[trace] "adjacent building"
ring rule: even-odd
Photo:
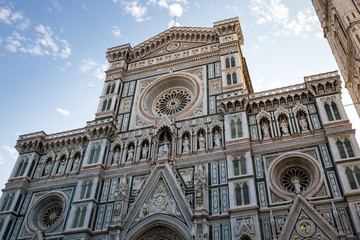
[[[342,75],[345,82],[345,86],[348,90],[358,114],[360,118],[360,37],[360,0],[312,0],[313,5],[321,23],[324,32],[324,36],[328,41]]]
[[[360,150],[340,97],[340,77],[336,71],[307,77],[299,84],[255,93],[241,48],[243,37],[238,17],[213,23],[213,28],[195,27],[173,27],[134,47],[127,44],[108,49],[106,55],[109,65],[95,118],[82,128],[49,135],[42,131],[19,136],[16,146],[19,156],[0,200],[0,239],[11,239],[109,239],[113,240],[126,239],[237,239],[241,240],[258,239],[270,240],[281,239],[358,239],[360,231]]]

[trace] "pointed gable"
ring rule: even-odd
[[[309,238],[334,240],[337,239],[338,234],[336,230],[315,210],[313,206],[309,203],[301,196],[296,196],[293,204],[291,208],[287,219],[284,225],[285,226],[280,235],[278,239],[280,240],[299,239]]]

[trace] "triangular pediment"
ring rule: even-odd
[[[337,239],[338,234],[336,230],[315,210],[313,206],[309,203],[301,196],[296,196],[293,204],[290,209],[287,220],[286,221],[278,239],[280,240],[299,239],[306,239],[310,238],[321,239],[326,239],[333,240]]]
[[[178,184],[169,166],[166,163],[165,165],[157,166],[149,177],[128,213],[123,225],[125,233],[126,232],[130,231],[134,226],[155,216],[160,215],[165,215],[177,220],[190,228],[192,213],[183,193]]]

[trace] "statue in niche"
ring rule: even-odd
[[[120,159],[120,148],[121,147],[117,146],[116,145],[115,150],[113,157],[112,165],[115,165],[119,163]]]
[[[64,172],[65,166],[65,158],[63,158],[62,160],[61,158],[58,169],[57,174],[62,174]]]
[[[306,119],[302,114],[299,121],[299,124],[301,128],[302,131],[307,131],[308,129],[308,124]]]
[[[168,144],[169,144],[167,140],[163,141],[165,142],[162,142],[159,148],[159,154],[160,156],[165,155],[167,155],[169,151],[169,147]]]
[[[283,118],[280,123],[281,133],[282,131],[283,135],[285,135],[289,134],[289,131],[288,124],[284,118]]]
[[[188,136],[186,135],[183,141],[183,153],[189,153],[190,151],[190,144]]]
[[[48,160],[46,163],[44,171],[44,175],[42,176],[49,176],[50,175],[51,167],[51,160]]]
[[[123,175],[125,176],[121,179],[120,183],[115,192],[114,203],[114,214],[119,217],[121,217],[121,213],[123,208],[124,202],[125,201],[128,189],[128,183],[127,185],[126,175]]]
[[[206,176],[204,171],[202,165],[199,165],[194,177],[195,183],[195,194],[197,207],[199,207],[203,206],[204,190],[206,183]]]
[[[198,142],[199,140],[199,150],[204,150],[205,148],[205,138],[202,132],[201,131],[199,138]]]
[[[215,147],[220,147],[221,145],[221,136],[218,130],[216,130],[215,133],[214,137],[214,141]]]
[[[293,185],[294,185],[295,191],[296,194],[300,194],[301,190],[301,188],[299,180],[296,178],[295,177],[292,181]]]
[[[147,143],[146,142],[142,148],[142,159],[147,159],[148,153],[149,148]]]
[[[134,159],[134,148],[131,144],[129,151],[128,149],[128,153],[127,162],[132,162]]]
[[[75,158],[71,172],[74,172],[78,170],[80,163],[80,155],[78,154],[76,154]]]
[[[263,137],[264,139],[266,138],[270,138],[270,131],[268,123],[265,121],[262,123],[261,129],[262,128],[263,133]]]

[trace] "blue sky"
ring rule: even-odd
[[[276,0],[144,0],[133,1],[129,0],[84,0],[70,1],[52,0],[10,1],[0,0],[0,108],[2,112],[0,128],[0,185],[2,189],[10,174],[18,154],[14,148],[19,134],[24,134],[42,130],[49,134],[84,127],[87,121],[93,120],[97,107],[105,76],[104,72],[108,65],[105,56],[107,48],[128,43],[134,46],[174,25],[175,16],[177,26],[212,27],[212,22],[238,16],[240,20],[245,40],[243,51],[246,58],[255,91],[259,91],[303,82],[304,76],[330,71],[337,70],[337,66],[326,41],[323,37],[321,28],[310,1]],[[360,126],[360,122],[352,105],[345,107],[354,126]],[[343,104],[352,104],[345,88],[343,94]]]

